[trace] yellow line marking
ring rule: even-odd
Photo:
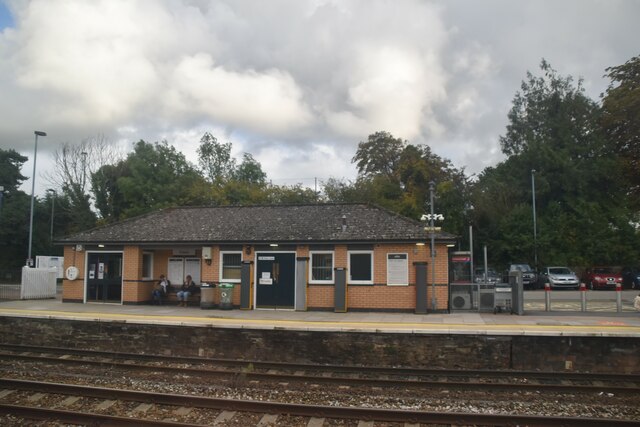
[[[506,329],[521,330],[586,330],[635,332],[640,333],[640,326],[600,324],[594,325],[560,325],[526,324],[444,323],[432,323],[424,322],[414,323],[392,322],[341,321],[301,320],[275,319],[260,319],[213,317],[135,314],[88,312],[69,312],[42,310],[1,309],[0,314],[5,313],[25,314],[43,316],[52,316],[116,320],[120,319],[129,320],[135,319],[144,320],[192,322],[211,324],[219,323],[230,324],[247,324],[294,325],[298,326],[311,325],[339,327],[345,329],[358,326],[373,329],[388,329],[392,328],[413,329],[447,329],[456,328],[462,330],[476,330],[480,329],[493,330],[502,330]]]

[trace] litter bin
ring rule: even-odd
[[[223,310],[231,310],[233,307],[233,296],[234,284],[223,283],[219,285],[220,291],[220,303],[219,307]]]
[[[214,299],[215,293],[215,284],[202,283],[200,287],[201,296],[200,305],[200,309],[211,309],[215,307]]]

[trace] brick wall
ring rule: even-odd
[[[415,282],[416,275],[415,262],[427,262],[427,282],[429,286],[427,298],[427,307],[431,310],[432,286],[432,269],[429,245],[419,246],[412,244],[376,244],[373,249],[374,267],[373,285],[348,285],[348,309],[368,309],[413,311],[416,304],[415,297],[416,293]],[[167,274],[168,259],[173,252],[169,249],[153,250],[153,280],[141,280],[142,274],[143,250],[137,246],[125,246],[123,256],[123,303],[138,303],[150,301],[153,285],[159,278],[160,274]],[[64,279],[63,298],[67,301],[82,301],[84,289],[85,251],[75,253],[70,246],[65,248],[65,267],[74,264],[80,269],[80,278],[72,282]],[[446,310],[448,305],[448,251],[444,245],[438,245],[435,266],[436,280],[436,294],[438,310]],[[408,274],[409,284],[405,286],[387,286],[387,255],[392,253],[403,253],[408,255]],[[308,285],[307,306],[311,309],[331,309],[334,305],[334,289],[332,285],[326,286]],[[212,261],[210,265],[203,260],[201,264],[201,282],[218,283],[220,279],[220,246],[212,246]],[[348,245],[334,245],[334,268],[348,268]],[[309,245],[298,245],[296,257],[309,257]],[[252,246],[249,254],[243,246],[242,255],[244,261],[254,261],[255,251]],[[240,286],[236,283],[233,300],[235,305],[240,305]],[[255,265],[252,265],[251,282],[253,295],[255,283]],[[201,257],[200,250],[195,255]],[[305,276],[308,280],[308,271]]]
[[[193,326],[139,324],[127,322],[103,322],[5,317],[0,320],[0,341],[7,344],[37,345],[70,348],[138,353],[269,361],[347,365],[395,366],[419,368],[539,370],[547,372],[573,370],[581,372],[621,373],[640,374],[640,339],[631,337],[541,336],[519,336],[464,334],[406,334],[245,329],[215,327],[211,325]]]
[[[66,273],[63,281],[63,293],[62,295],[63,301],[70,301],[79,302],[84,301],[84,291],[85,263],[85,251],[75,251],[75,246],[64,246],[64,266],[65,272],[68,267],[75,266],[80,271],[77,279],[73,281],[66,279]]]

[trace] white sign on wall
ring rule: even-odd
[[[405,253],[401,254],[387,254],[387,285],[409,285],[408,274],[408,255]]]

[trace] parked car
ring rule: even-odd
[[[622,269],[623,283],[623,287],[629,289],[640,289],[640,267],[626,267]]]
[[[485,279],[484,268],[476,268],[474,277],[475,283],[486,283],[485,282],[492,284],[496,284],[500,282],[500,277],[494,269],[488,268],[486,277]]]
[[[613,267],[594,267],[591,269],[587,270],[587,274],[584,281],[591,290],[609,289],[615,289],[617,283],[622,284],[623,280],[621,272],[617,269]]]
[[[540,271],[539,278],[539,284],[543,286],[545,283],[549,283],[552,289],[579,289],[580,282],[576,274],[567,267],[559,267],[545,267]]]
[[[508,283],[508,273],[515,271],[521,271],[522,275],[523,285],[524,289],[535,289],[537,285],[537,275],[528,264],[520,263],[518,264],[511,264],[504,279],[505,283]]]

